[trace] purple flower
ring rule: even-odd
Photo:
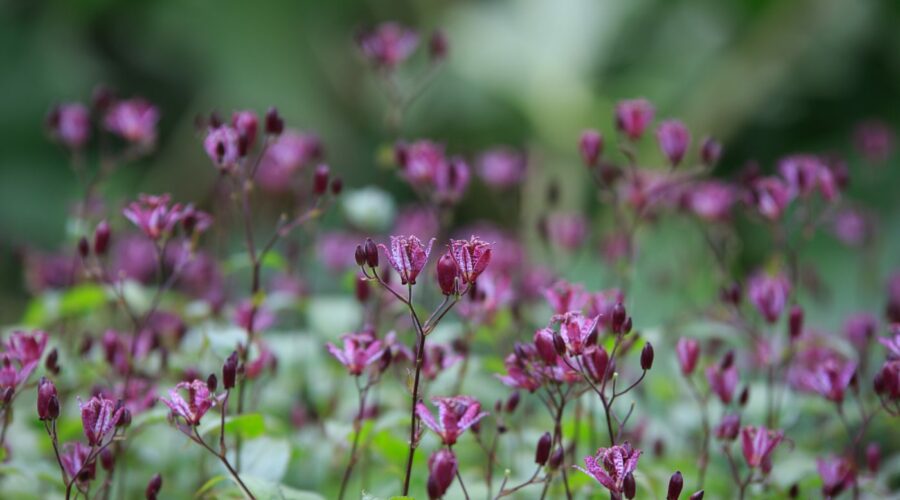
[[[686,203],[689,210],[702,219],[710,221],[722,221],[728,219],[731,209],[737,199],[734,188],[726,183],[714,181],[708,181],[696,184],[686,195]]]
[[[430,239],[439,233],[440,223],[434,210],[428,207],[422,206],[411,206],[401,210],[396,217],[392,234],[403,234],[414,235],[423,240]]]
[[[457,396],[453,397],[433,397],[431,402],[438,407],[439,413],[438,420],[435,420],[428,408],[422,403],[418,403],[416,407],[417,414],[424,424],[441,437],[444,445],[452,445],[456,443],[459,436],[466,430],[489,414],[481,411],[480,403],[474,398],[469,396]]]
[[[831,230],[838,240],[848,246],[856,247],[864,244],[871,239],[872,230],[866,216],[862,212],[852,209],[846,209],[835,214],[831,222]]]
[[[872,314],[864,312],[859,312],[848,317],[845,321],[843,327],[844,333],[849,340],[855,345],[859,347],[864,347],[875,335],[878,328],[878,319]]]
[[[543,290],[543,295],[553,310],[554,314],[565,314],[566,312],[580,310],[591,300],[591,296],[585,291],[581,285],[574,284],[561,280]],[[595,315],[602,314],[598,311]]]
[[[50,120],[51,131],[58,140],[68,147],[73,149],[77,149],[81,147],[89,140],[91,132],[90,115],[87,107],[80,103],[66,103],[58,106],[51,111]]]
[[[882,163],[888,159],[892,153],[894,148],[894,133],[888,124],[875,120],[869,120],[858,125],[855,134],[855,138],[856,148],[865,159],[872,163]]]
[[[237,131],[242,140],[246,141],[246,149],[252,148],[256,140],[258,128],[258,116],[252,111],[244,110],[242,111],[237,111],[232,114],[231,126]]]
[[[603,149],[603,139],[601,134],[597,131],[592,129],[582,131],[579,141],[579,150],[585,164],[589,167],[596,166]]]
[[[714,432],[716,437],[721,440],[732,441],[737,438],[740,429],[741,417],[739,413],[733,413],[731,414],[727,414],[723,416],[721,422],[715,427]]]
[[[84,433],[87,440],[90,445],[100,445],[102,442],[115,428],[125,411],[125,407],[109,399],[104,398],[102,395],[93,397],[86,403],[79,402]]]
[[[812,155],[792,155],[781,160],[778,167],[780,173],[787,183],[793,196],[808,197],[817,187],[826,200],[833,200],[837,194],[837,186],[831,169],[817,157]]]
[[[592,476],[602,485],[612,493],[619,494],[623,492],[625,478],[636,470],[641,450],[633,449],[627,441],[622,445],[617,445],[607,448],[600,448],[595,456],[588,456],[584,458],[585,468],[574,466],[579,470]]]
[[[111,105],[104,118],[104,124],[107,130],[130,142],[143,145],[149,145],[156,141],[156,127],[159,117],[158,109],[147,101],[139,98],[129,100],[119,101]]]
[[[510,387],[526,390],[532,392],[541,387],[542,381],[539,374],[526,361],[521,359],[515,354],[511,354],[506,357],[504,363],[507,373],[506,375],[498,375],[499,380],[504,384]]]
[[[252,380],[257,378],[267,369],[274,371],[277,367],[277,359],[275,355],[267,345],[260,343],[256,357],[250,362],[246,364],[244,375],[247,379]]]
[[[546,225],[547,235],[552,242],[560,248],[569,252],[577,250],[584,242],[587,236],[587,222],[585,218],[581,213],[573,212],[557,212],[549,216],[546,221]]]
[[[428,461],[429,475],[427,483],[427,491],[430,499],[432,500],[440,498],[444,495],[456,476],[458,468],[458,462],[453,452],[448,449],[440,449],[430,456]]]
[[[393,267],[398,273],[401,279],[401,284],[415,284],[417,277],[424,267],[427,262],[432,246],[435,240],[433,237],[426,248],[417,236],[391,236],[391,246],[390,251],[384,244],[378,245],[387,256]]]
[[[683,337],[676,342],[676,351],[677,357],[682,373],[686,376],[691,375],[695,369],[700,356],[700,346],[698,340],[689,338]]]
[[[776,220],[780,218],[785,209],[792,199],[793,196],[787,185],[780,179],[776,177],[763,177],[753,181],[750,192],[752,204],[756,207],[758,212],[764,217],[770,220]]]
[[[900,359],[900,326],[896,325],[892,325],[891,332],[891,337],[885,338],[879,337],[878,341],[889,350],[889,357],[893,359]]]
[[[506,147],[498,147],[482,153],[477,162],[477,170],[479,175],[486,184],[497,189],[507,189],[521,182],[525,174],[527,163],[525,153]]]
[[[251,332],[264,331],[271,327],[275,322],[276,317],[272,311],[262,305],[254,306],[253,299],[245,299],[238,304],[234,312],[234,321],[236,325]]]
[[[789,378],[793,386],[802,391],[817,393],[829,400],[838,403],[843,401],[845,391],[856,372],[856,363],[841,358],[836,354],[814,364],[793,366],[789,374]]]
[[[645,99],[621,100],[616,106],[615,116],[617,129],[628,136],[632,140],[637,140],[642,136],[646,128],[653,120],[654,110],[650,102]]]
[[[353,333],[342,336],[343,342],[343,349],[339,348],[331,343],[327,343],[328,351],[340,362],[346,367],[351,375],[357,376],[362,374],[366,367],[379,360],[384,353],[385,347],[383,343],[372,335],[367,333]]]
[[[23,366],[38,363],[42,357],[48,341],[48,336],[45,332],[37,330],[30,333],[19,331],[13,332],[6,344],[5,353],[14,359],[20,362]]]
[[[475,236],[471,236],[469,240],[450,240],[450,248],[451,254],[458,267],[459,277],[462,284],[474,284],[478,277],[487,267],[491,259],[491,245]]]
[[[599,315],[591,318],[585,316],[578,311],[573,311],[560,315],[554,316],[553,321],[560,322],[559,333],[566,345],[568,352],[573,355],[579,355],[583,353],[585,348],[591,344],[591,337],[596,335],[597,324],[599,320]]]
[[[681,121],[675,120],[667,120],[660,123],[657,129],[656,134],[659,146],[673,167],[678,165],[682,160],[686,152],[691,140],[690,133],[685,125]]]
[[[79,442],[63,444],[60,456],[60,460],[65,471],[69,477],[74,478],[80,483],[85,483],[95,478],[96,468],[96,461],[92,460],[90,463],[86,463],[91,453],[91,447],[85,445]]]
[[[853,464],[847,457],[831,456],[827,458],[817,458],[816,462],[817,470],[822,480],[822,494],[829,498],[835,497],[848,488],[853,486],[856,480],[855,473],[855,469]]]
[[[785,276],[780,274],[773,276],[765,273],[759,272],[749,280],[747,293],[750,300],[763,317],[770,323],[775,323],[778,319],[785,307],[791,291],[791,284]]]
[[[706,373],[707,379],[711,389],[719,398],[726,405],[731,403],[736,388],[739,380],[738,370],[733,364],[727,368],[723,369],[720,364],[716,364],[707,368]]]
[[[188,425],[193,426],[199,425],[201,419],[216,403],[218,398],[210,392],[206,382],[202,380],[194,380],[190,382],[180,382],[173,388],[169,392],[170,399],[162,398],[159,399],[170,408],[173,416],[179,416],[183,418]],[[184,398],[179,391],[187,391],[187,399]]]
[[[469,184],[471,176],[469,167],[460,157],[454,157],[443,163],[436,171],[434,179],[434,197],[436,202],[444,204],[452,204],[458,202],[464,194]]]
[[[204,141],[204,147],[207,154],[214,164],[220,168],[227,168],[235,165],[240,157],[240,139],[238,131],[234,127],[224,125],[214,128],[210,128]]]
[[[764,472],[768,472],[771,468],[771,456],[775,449],[784,437],[783,431],[776,431],[770,430],[762,426],[755,427],[751,426],[746,426],[741,431],[742,452],[747,463],[750,468],[762,467]]]
[[[701,159],[704,164],[711,167],[717,163],[721,155],[722,149],[722,145],[718,141],[711,137],[707,136],[703,140],[701,144]]]
[[[164,236],[170,235],[173,230],[183,217],[183,208],[181,204],[176,204],[169,206],[170,198],[169,194],[157,195],[140,194],[137,202],[130,203],[123,211],[123,215],[139,228],[150,240],[157,240]]]
[[[414,51],[418,43],[418,36],[415,31],[393,22],[385,22],[373,30],[362,33],[357,38],[357,42],[364,56],[377,66],[389,70],[406,60]]]
[[[412,185],[418,187],[430,186],[434,181],[438,170],[442,168],[446,160],[443,146],[428,140],[422,140],[409,144],[400,144],[396,146],[395,152],[403,177]]]

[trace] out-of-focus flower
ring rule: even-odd
[[[393,227],[392,234],[400,234],[413,235],[424,241],[432,238],[438,234],[440,229],[440,223],[434,210],[429,207],[423,206],[413,206],[402,209],[398,214]]]
[[[763,177],[754,180],[751,185],[750,194],[750,200],[760,214],[767,219],[772,220],[776,220],[780,218],[793,196],[787,185],[780,179],[776,177]]]
[[[882,163],[888,159],[893,152],[894,148],[894,133],[890,127],[885,123],[877,120],[871,120],[859,124],[856,129],[855,136],[856,147],[860,154],[868,161],[872,163]]]
[[[262,188],[270,192],[278,193],[288,191],[293,185],[294,174],[304,167],[322,158],[323,149],[322,144],[318,136],[308,132],[292,130],[287,130],[280,134],[276,140],[272,141],[266,149],[257,171],[255,178]]]
[[[159,112],[157,108],[145,100],[139,98],[115,102],[109,107],[104,117],[104,125],[108,131],[130,142],[142,145],[152,145],[156,139],[156,126],[159,119]]]
[[[572,355],[579,355],[583,353],[585,348],[592,344],[591,338],[596,338],[596,331],[599,317],[589,318],[576,311],[572,311],[562,315],[554,316],[553,321],[559,321],[559,333],[565,342],[568,352]]]
[[[423,358],[422,375],[429,380],[433,380],[440,374],[462,359],[462,357],[454,352],[447,344],[430,343],[426,346]],[[414,352],[410,359],[414,360]]]
[[[430,240],[427,247],[415,236],[391,236],[391,247],[389,250],[384,244],[378,245],[387,256],[391,264],[400,276],[402,285],[415,284],[417,277],[426,264],[435,239]]]
[[[96,470],[96,461],[92,460],[89,464],[87,461],[91,454],[92,448],[79,442],[67,443],[63,445],[60,456],[60,460],[67,475],[82,484],[89,482],[95,478]]]
[[[217,167],[224,169],[235,165],[240,157],[240,139],[238,131],[234,128],[226,125],[221,125],[214,128],[210,128],[204,141],[204,148],[208,156]]]
[[[499,189],[507,189],[520,183],[524,177],[526,171],[527,161],[524,153],[507,147],[497,147],[481,154],[476,163],[478,174],[487,185]]]
[[[160,398],[161,401],[169,407],[173,415],[182,417],[188,425],[193,426],[199,425],[201,419],[212,407],[216,405],[218,398],[210,392],[206,382],[201,380],[194,380],[190,382],[180,382],[174,388],[169,391],[169,399],[165,398]],[[182,395],[179,391],[186,391],[186,399]]]
[[[620,494],[624,492],[624,484],[626,476],[633,473],[636,469],[642,450],[633,449],[627,441],[622,445],[617,445],[607,448],[599,448],[595,456],[586,456],[584,460],[585,468],[574,466],[579,470],[592,476],[603,486],[608,489],[611,493]]]
[[[707,379],[711,389],[719,398],[726,405],[731,403],[736,388],[739,380],[738,370],[733,364],[726,368],[722,368],[721,364],[716,364],[707,368],[706,373]]]
[[[429,51],[429,56],[432,62],[436,63],[441,61],[447,57],[447,53],[449,49],[449,43],[446,35],[444,31],[440,29],[434,31],[429,39],[429,43],[428,47]]]
[[[861,312],[850,315],[844,322],[843,329],[845,336],[855,345],[859,347],[865,346],[875,335],[878,328],[878,320],[873,314],[865,312]]]
[[[437,421],[423,403],[418,403],[416,407],[417,414],[424,424],[440,436],[444,445],[452,445],[456,443],[459,436],[466,430],[477,423],[488,414],[481,411],[481,405],[475,398],[468,396],[456,396],[452,397],[432,397],[432,403],[439,408],[439,417]]]
[[[801,363],[795,364],[789,372],[789,379],[792,385],[799,390],[808,392],[817,393],[829,400],[838,403],[843,401],[845,391],[856,372],[856,364],[835,354],[813,363],[802,363],[804,357],[800,358]]]
[[[467,319],[473,324],[478,325],[490,323],[498,311],[512,304],[516,297],[511,276],[499,274],[488,271],[481,276],[475,288],[471,289],[468,300],[463,301],[457,305],[457,311],[459,315]]]
[[[247,379],[252,380],[257,378],[267,370],[274,371],[277,367],[277,358],[274,352],[265,344],[261,344],[257,350],[257,355],[253,360],[246,364],[244,374]]]
[[[147,485],[145,489],[145,498],[148,500],[157,500],[158,495],[163,483],[161,475],[157,472],[150,480]]]
[[[43,355],[48,340],[48,336],[45,332],[37,330],[30,333],[22,331],[16,331],[11,334],[5,346],[5,354],[18,361],[24,366],[38,363]]]
[[[157,195],[140,194],[137,202],[130,203],[123,211],[123,215],[139,228],[150,240],[157,240],[162,237],[170,235],[183,216],[183,208],[181,204],[176,204],[169,206],[170,198],[169,194]]]
[[[543,290],[543,295],[553,310],[554,314],[564,314],[570,311],[582,310],[592,297],[584,289],[581,285],[574,284],[561,280]],[[602,314],[600,311],[591,313],[596,316]]]
[[[755,427],[751,426],[746,426],[741,431],[741,441],[743,454],[748,466],[751,468],[761,467],[765,473],[771,469],[771,456],[784,437],[783,431],[778,431],[770,430],[762,426]]]
[[[784,309],[791,291],[791,285],[787,278],[783,275],[779,274],[774,276],[763,272],[759,272],[750,279],[747,286],[747,294],[753,304],[766,321],[770,323],[776,322]]]
[[[589,129],[582,132],[579,141],[579,150],[585,164],[589,167],[596,166],[601,154],[603,150],[603,139],[601,134],[597,130]]]
[[[673,167],[680,164],[686,152],[691,140],[690,133],[685,125],[681,122],[677,120],[667,120],[660,123],[657,129],[656,134],[660,149],[667,158]]]
[[[542,385],[542,381],[538,373],[529,366],[515,354],[509,354],[504,362],[507,373],[506,375],[498,375],[499,380],[504,384],[510,387],[527,390],[532,393]]]
[[[715,181],[709,181],[696,184],[686,194],[686,204],[689,210],[702,219],[710,221],[723,221],[728,219],[732,207],[736,200],[736,193],[733,187],[726,183]]]
[[[820,158],[812,155],[793,155],[780,160],[778,167],[780,173],[787,183],[793,196],[808,197],[814,190],[818,189],[826,200],[833,200],[837,195],[837,185],[831,170]]]
[[[615,113],[617,129],[633,140],[639,139],[643,134],[645,130],[653,120],[654,110],[650,102],[645,99],[622,100],[617,104]]]
[[[871,239],[872,233],[871,225],[864,214],[857,210],[851,209],[847,209],[836,213],[831,221],[831,230],[838,240],[850,247],[857,247],[865,244]]]
[[[258,128],[258,117],[253,111],[247,110],[237,111],[232,114],[231,126],[237,131],[243,143],[244,153],[254,145],[256,139]]]
[[[59,254],[46,254],[33,249],[27,249],[24,256],[24,265],[25,284],[29,292],[36,294],[48,290],[66,288],[72,285],[77,275],[76,269],[77,261],[69,255]]]
[[[721,143],[711,137],[706,136],[702,141],[700,153],[703,164],[711,167],[718,163],[718,161],[721,155],[722,149]]]
[[[362,374],[366,367],[379,360],[384,353],[385,347],[382,341],[374,338],[374,336],[367,333],[353,333],[342,336],[343,348],[339,348],[330,342],[326,344],[329,351],[334,357],[346,367],[351,375],[357,376]]]
[[[457,473],[458,467],[457,459],[451,450],[447,449],[440,449],[432,454],[428,459],[429,474],[427,482],[427,491],[430,499],[433,500],[443,497],[449,487],[452,483]]]
[[[887,298],[886,315],[889,321],[893,323],[900,323],[900,271],[894,271],[888,280],[887,291]]]
[[[37,411],[40,420],[55,420],[59,415],[60,408],[57,390],[53,382],[43,376],[38,383]]]
[[[577,250],[584,242],[587,236],[587,222],[585,218],[581,213],[573,212],[556,212],[547,217],[546,222],[546,229],[549,240],[563,250],[571,252]]]
[[[893,359],[900,359],[900,326],[894,324],[891,329],[891,336],[887,338],[878,337],[878,341],[887,348],[889,352],[889,357]]]
[[[822,489],[822,494],[826,497],[830,498],[835,497],[847,489],[853,486],[856,480],[855,468],[852,462],[846,457],[834,456],[830,456],[826,458],[818,458],[816,461],[816,467],[823,484]]]
[[[719,424],[715,427],[714,432],[716,437],[721,440],[732,441],[737,438],[740,428],[741,418],[739,413],[731,413],[723,416]]]
[[[91,133],[90,114],[86,106],[80,103],[66,103],[57,106],[52,109],[48,118],[48,124],[51,134],[59,141],[66,146],[73,149],[78,149],[85,145],[90,137]]]
[[[454,157],[443,163],[441,167],[435,172],[434,183],[434,192],[433,196],[438,203],[447,204],[452,204],[458,202],[464,194],[469,184],[471,176],[470,170],[468,165],[465,161],[458,157]]]
[[[682,373],[686,376],[691,375],[695,369],[700,356],[700,347],[699,340],[683,337],[676,342],[676,351],[677,357]]]
[[[254,307],[253,299],[245,299],[238,304],[234,312],[234,321],[236,325],[246,330],[253,332],[263,331],[271,327],[274,323],[276,318],[273,312],[261,304]]]
[[[615,308],[616,304],[623,304],[625,297],[621,290],[617,289],[608,289],[593,293],[590,296],[588,307],[588,315],[591,316],[599,317],[599,325],[603,326],[607,329],[611,329],[613,312]]]
[[[372,30],[361,33],[357,36],[357,42],[363,55],[375,66],[389,70],[393,69],[408,58],[414,51],[418,43],[418,34],[413,30],[394,22],[387,22],[381,24]]]
[[[487,267],[491,260],[491,245],[475,236],[473,236],[468,240],[450,240],[450,251],[453,258],[457,265],[459,273],[459,277],[462,284],[474,284],[478,277]]]
[[[105,438],[113,431],[125,412],[124,406],[102,396],[94,396],[86,403],[79,402],[84,433],[89,445],[100,445]]]

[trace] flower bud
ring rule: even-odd
[[[879,472],[881,456],[879,444],[875,442],[872,442],[867,446],[866,451],[866,460],[867,466],[869,470],[872,474],[877,474],[878,470]]]
[[[161,477],[157,472],[150,480],[147,485],[145,492],[146,496],[146,500],[157,500],[157,496],[161,489],[163,481]]]
[[[721,299],[725,302],[734,305],[738,305],[741,300],[741,287],[736,283],[734,283],[722,289],[721,294]]]
[[[364,303],[368,300],[370,293],[370,286],[368,280],[358,277],[355,281],[355,294],[356,298],[360,303]]]
[[[3,405],[9,405],[12,400],[14,393],[14,389],[11,387],[6,387],[0,394],[0,399]]]
[[[235,386],[238,363],[238,355],[236,351],[233,351],[226,360],[223,366],[222,373],[223,385],[224,389],[229,390]]]
[[[60,369],[58,362],[58,352],[56,348],[53,348],[48,355],[45,361],[45,368],[51,373],[55,375],[59,373]]]
[[[668,120],[661,123],[656,132],[658,143],[660,148],[673,167],[677,166],[682,160],[686,152],[691,140],[690,133],[685,125],[681,122],[677,120]]]
[[[266,114],[265,119],[265,130],[267,134],[274,135],[280,135],[284,128],[284,123],[277,110],[275,107],[271,107]]]
[[[613,333],[618,334],[622,333],[624,323],[626,319],[626,310],[624,306],[621,302],[617,302],[613,307],[611,321],[611,326]]]
[[[562,337],[558,332],[553,332],[553,344],[557,355],[561,356],[565,355],[567,348],[565,342]]]
[[[549,467],[554,470],[560,467],[563,462],[564,456],[564,449],[560,446],[554,451],[550,457],[549,462]]]
[[[597,130],[589,129],[582,132],[579,142],[579,149],[583,160],[586,166],[591,167],[596,166],[603,149],[603,140],[601,135]]]
[[[558,355],[555,344],[554,332],[547,328],[543,328],[535,332],[534,343],[536,350],[546,365],[551,366],[556,364]]]
[[[519,391],[513,391],[507,399],[505,406],[505,411],[508,413],[513,413],[517,407],[520,401],[521,397]]]
[[[327,190],[330,170],[328,166],[324,164],[319,164],[315,170],[313,180],[313,193],[319,196],[323,195]]]
[[[700,490],[690,495],[690,500],[702,500],[704,497],[704,490]]]
[[[626,498],[630,500],[634,498],[636,494],[636,482],[634,478],[633,473],[629,472],[625,477],[623,483],[623,492]]]
[[[438,260],[437,267],[437,272],[438,282],[441,290],[444,295],[449,295],[456,293],[457,287],[456,279],[458,272],[458,268],[456,262],[448,251]]]
[[[701,160],[705,166],[712,167],[717,163],[721,155],[722,145],[712,137],[707,136],[703,140],[701,146]]]
[[[208,390],[213,393],[216,391],[218,383],[218,379],[214,373],[211,373],[208,377],[206,382]]]
[[[448,50],[448,41],[443,30],[435,30],[432,34],[429,43],[429,56],[432,62],[439,62],[446,58]]]
[[[641,353],[640,361],[642,370],[646,371],[651,369],[653,364],[654,356],[654,351],[651,343],[647,342],[644,347]]]
[[[676,471],[671,477],[668,486],[667,500],[678,500],[683,488],[683,479],[682,475],[680,471]]]
[[[746,406],[747,403],[749,399],[749,386],[745,386],[741,392],[738,399],[739,404],[741,407]]]
[[[371,238],[367,238],[365,242],[364,248],[365,252],[366,262],[369,267],[374,268],[378,267],[379,262],[379,258],[377,246]]]
[[[720,366],[721,370],[727,370],[733,365],[735,357],[734,351],[728,351],[724,356],[721,362]]]
[[[794,341],[801,335],[804,321],[804,313],[802,307],[794,305],[790,311],[789,316],[789,335],[791,340]]]
[[[115,457],[112,451],[108,448],[104,448],[100,454],[100,463],[104,470],[109,471],[113,469],[115,462]]]
[[[452,483],[457,473],[458,467],[458,463],[454,454],[449,449],[441,449],[430,456],[428,461],[429,473],[427,484],[427,491],[430,499],[435,499],[443,497],[449,487]]]
[[[86,258],[90,253],[90,247],[87,238],[81,237],[78,242],[77,248],[79,254],[82,258]]]
[[[366,254],[364,249],[362,245],[357,245],[355,251],[354,255],[355,261],[358,266],[363,266],[366,262]]]
[[[331,180],[330,187],[332,195],[337,196],[341,193],[343,186],[343,182],[340,177],[336,177]]]
[[[549,458],[552,442],[552,438],[550,432],[545,432],[538,441],[535,454],[535,463],[541,466],[545,465]]]
[[[55,420],[59,414],[59,405],[56,386],[48,378],[42,377],[38,384],[38,388],[37,409],[40,420]]]
[[[627,334],[631,333],[633,327],[632,320],[631,316],[628,316],[624,322],[622,326],[622,333]]]
[[[96,228],[94,234],[94,253],[99,256],[104,255],[108,248],[111,233],[110,232],[110,228],[108,222],[105,220],[99,223]]]
[[[132,420],[132,414],[128,408],[124,408],[116,424],[117,427],[127,428],[131,424]]]
[[[380,359],[378,368],[380,372],[386,371],[389,367],[392,361],[393,357],[391,349],[385,349]]]
[[[788,497],[791,499],[794,499],[799,497],[799,486],[796,482],[790,486],[788,493]]]

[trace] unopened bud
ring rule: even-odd
[[[437,272],[438,282],[441,290],[444,295],[450,295],[456,293],[458,268],[456,263],[450,253],[445,253],[439,260],[437,264]]]
[[[213,393],[216,391],[218,383],[218,379],[214,373],[211,373],[208,377],[206,382],[208,390]]]
[[[94,234],[94,251],[96,255],[100,256],[105,254],[108,248],[111,233],[108,222],[104,220],[99,223],[96,228]]]
[[[554,470],[558,468],[562,465],[564,456],[564,451],[562,447],[558,447],[552,454],[549,459],[549,467]]]
[[[238,355],[236,351],[233,351],[226,360],[223,366],[222,373],[223,385],[224,389],[229,390],[235,386],[236,380],[236,376],[238,365]]]
[[[603,140],[601,135],[598,131],[590,129],[582,132],[579,142],[579,149],[583,160],[586,166],[591,167],[596,166],[603,149]]]
[[[683,484],[684,484],[682,475],[680,471],[676,471],[671,477],[668,486],[667,500],[678,500],[683,488]]]
[[[521,397],[519,391],[513,391],[513,393],[508,397],[505,405],[505,409],[507,413],[513,413],[517,407],[520,401]]]
[[[629,472],[625,477],[623,483],[623,492],[626,498],[630,500],[634,498],[636,494],[636,482],[634,478],[633,473]]]
[[[150,480],[147,485],[145,492],[146,496],[146,500],[157,500],[157,496],[161,489],[163,482],[161,476],[157,472]]]
[[[80,256],[85,259],[89,254],[90,252],[90,247],[87,238],[81,237],[78,242],[77,248]]]
[[[801,335],[803,327],[804,317],[803,309],[799,306],[795,306],[790,310],[789,317],[789,336],[792,341],[796,340]]]
[[[653,364],[654,358],[654,351],[651,343],[647,342],[644,347],[641,353],[640,361],[642,370],[646,371],[651,369]]]
[[[267,134],[274,135],[280,135],[284,128],[284,123],[276,108],[272,107],[267,111],[265,118],[265,129]]]
[[[378,267],[379,262],[379,258],[377,246],[371,238],[367,238],[365,242],[364,248],[366,260],[367,265],[372,268]]]
[[[324,164],[319,164],[315,170],[313,180],[313,193],[316,195],[323,195],[327,191],[330,171],[329,167]]]

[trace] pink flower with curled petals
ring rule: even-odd
[[[792,367],[789,373],[789,379],[792,385],[799,390],[818,394],[833,402],[839,403],[843,401],[845,392],[856,372],[856,363],[845,359],[836,354],[812,365]]]
[[[788,186],[780,179],[776,177],[764,177],[756,179],[752,183],[750,193],[750,200],[760,214],[767,219],[771,220],[775,220],[779,219],[792,199],[793,195]]]
[[[619,494],[623,492],[625,478],[636,470],[641,451],[631,447],[626,441],[623,445],[615,445],[608,448],[600,448],[594,456],[585,456],[584,461],[585,467],[573,466],[575,468],[593,477],[612,493]]]
[[[531,367],[529,363],[521,359],[515,354],[511,354],[506,357],[504,363],[507,375],[497,375],[498,379],[505,385],[510,387],[522,389],[533,392],[542,386],[542,380]]]
[[[171,234],[175,227],[183,218],[183,208],[181,204],[176,204],[169,206],[170,198],[169,194],[157,195],[140,194],[137,202],[130,203],[123,211],[123,215],[139,228],[150,240],[157,240],[164,236]]]
[[[346,367],[351,375],[357,376],[362,374],[366,367],[379,360],[384,353],[386,346],[372,335],[367,333],[353,333],[342,336],[343,347],[339,348],[330,342],[326,344],[329,353]]]
[[[554,316],[552,321],[559,322],[559,333],[566,345],[568,352],[573,355],[579,355],[583,353],[585,348],[590,344],[590,338],[595,333],[600,317],[596,316],[592,318],[588,317],[577,311],[571,311],[564,314]]]
[[[26,365],[39,362],[47,345],[48,336],[45,332],[37,330],[31,333],[27,333],[23,331],[14,331],[6,343],[5,353],[13,359],[18,360],[23,366]]]
[[[394,68],[408,58],[414,51],[418,43],[418,34],[413,30],[394,22],[387,22],[381,24],[373,30],[362,33],[357,37],[357,43],[364,56],[376,66],[389,70]]]
[[[60,455],[60,461],[63,468],[69,477],[74,478],[79,484],[84,484],[94,479],[96,472],[96,460],[93,460],[89,463],[87,462],[92,452],[92,448],[79,442],[67,443],[63,445]]]
[[[150,145],[156,141],[156,126],[159,119],[159,112],[157,108],[144,99],[136,98],[128,100],[119,101],[112,104],[104,116],[104,125],[108,131],[130,142],[143,145]]]
[[[486,269],[491,259],[491,245],[475,236],[473,236],[468,240],[455,240],[451,239],[450,246],[451,255],[458,266],[459,277],[462,284],[473,284],[481,273]]]
[[[654,111],[653,106],[645,99],[622,100],[616,105],[615,116],[617,129],[632,140],[636,140],[640,138],[649,124],[653,121]]]
[[[832,170],[816,155],[791,155],[779,161],[778,169],[794,196],[809,197],[817,188],[825,199],[831,201],[837,196],[837,186]]]
[[[401,284],[415,284],[417,277],[424,267],[427,262],[432,246],[435,240],[433,237],[426,248],[417,236],[391,236],[391,247],[389,250],[384,244],[378,245],[387,256],[393,267],[398,273],[401,279]]]
[[[174,388],[169,391],[169,399],[163,398],[159,398],[163,403],[170,408],[172,415],[182,417],[189,426],[194,426],[199,425],[201,419],[211,408],[215,406],[219,398],[210,392],[206,382],[201,380],[194,380],[190,382],[180,382]],[[180,391],[186,391],[186,398],[182,396]]]
[[[436,421],[428,409],[423,403],[418,403],[416,407],[416,413],[425,425],[440,436],[444,445],[452,445],[456,443],[458,438],[463,432],[477,423],[489,413],[482,412],[480,403],[474,398],[469,396],[455,396],[453,397],[432,397],[432,403],[437,407],[439,412],[438,418]]]
[[[223,125],[215,128],[210,128],[204,141],[204,148],[207,154],[214,164],[221,169],[227,168],[235,165],[240,157],[240,137],[238,132],[234,127]]]
[[[235,111],[232,115],[231,125],[246,142],[246,148],[249,149],[253,147],[256,139],[258,127],[258,117],[252,110]]]
[[[755,427],[751,426],[746,426],[741,431],[742,452],[747,463],[750,468],[762,467],[763,471],[766,472],[771,469],[771,456],[776,448],[784,438],[784,431],[778,431],[770,430],[762,426]]]
[[[114,430],[125,410],[124,406],[100,395],[91,398],[87,403],[82,403],[79,399],[79,405],[81,413],[84,433],[89,444],[94,445],[100,445],[105,437],[107,437]]]
[[[828,498],[832,498],[838,496],[842,492],[854,485],[856,481],[856,473],[855,468],[851,460],[846,457],[834,456],[830,456],[826,458],[816,458],[816,465],[817,471],[822,480],[822,494]]]

